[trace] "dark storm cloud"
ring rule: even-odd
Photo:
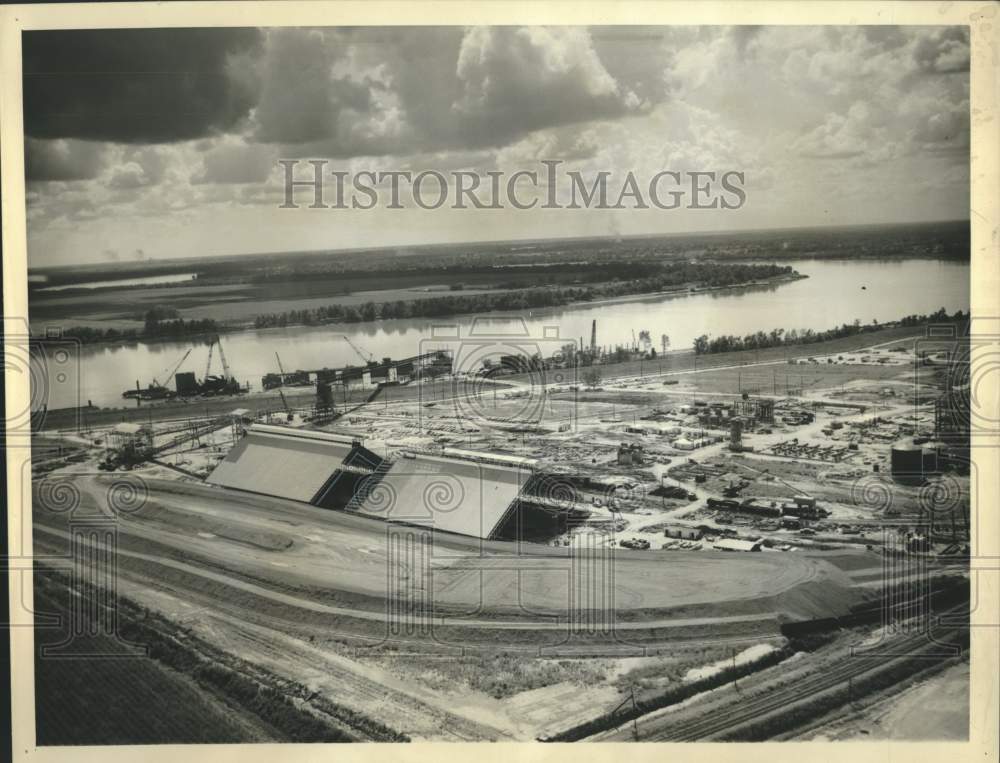
[[[256,116],[259,127],[257,137],[262,142],[304,143],[324,139],[337,134],[348,115],[366,116],[372,107],[369,86],[355,82],[343,76],[334,76],[331,72],[343,53],[342,46],[333,35],[325,36],[322,32],[298,29],[282,29],[270,31],[264,68],[261,96]]]
[[[516,29],[497,27],[470,31],[463,40],[457,63],[457,75],[460,81],[460,95],[451,112],[459,117],[460,133],[466,147],[502,146],[537,129],[624,116],[631,110],[627,95],[607,70],[594,49],[589,35],[583,29],[557,30],[538,28]]]
[[[586,30],[579,28],[437,28],[269,30],[261,68],[262,94],[255,114],[253,140],[322,152],[328,156],[384,155],[443,150],[472,150],[509,145],[535,130],[641,113],[647,101],[631,89],[632,81],[622,85],[605,67]],[[627,73],[636,67],[618,67]]]
[[[605,46],[614,71],[608,71],[587,30],[579,28],[437,28],[377,29],[232,29],[83,30],[31,32],[24,34],[24,102],[26,134],[37,139],[70,139],[139,145],[170,143],[228,134],[242,134],[252,143],[314,148],[334,157],[396,154],[447,149],[466,150],[509,145],[535,130],[639,114],[664,97],[660,67],[634,64],[635,48]],[[120,182],[139,183],[133,166]],[[645,49],[655,53],[656,36]],[[218,174],[209,166],[204,178]],[[246,174],[221,171],[226,177]]]
[[[104,167],[107,153],[105,145],[75,140],[38,140],[28,137],[25,142],[25,172],[27,181],[72,181],[92,179],[98,175]]]
[[[25,133],[36,138],[75,138],[126,143],[165,143],[196,138],[232,128],[247,116],[257,97],[255,62],[261,43],[261,32],[251,29],[146,29],[138,30],[72,30],[26,32],[23,36]]]

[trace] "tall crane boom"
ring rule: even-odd
[[[366,363],[371,362],[375,357],[369,353],[367,355],[346,335],[342,335],[345,340],[359,357]]]
[[[188,349],[181,359],[175,365],[172,369],[170,369],[166,377],[168,383],[175,374],[180,367],[191,353],[191,349]],[[160,383],[154,378],[154,381],[159,387]]]
[[[204,375],[204,379],[207,380],[210,374],[211,370],[212,360],[216,338],[213,338],[209,346],[208,358]]]
[[[225,356],[221,340],[217,335],[216,338],[216,342],[218,345],[219,356],[222,364],[224,377],[227,381],[233,378]]]
[[[290,422],[294,414],[285,396],[282,388],[283,386],[285,373],[280,358],[280,356],[276,351],[275,354],[279,370],[279,383],[277,388],[283,405]]]
[[[175,366],[171,369],[166,369],[167,373],[165,378],[169,382],[176,371],[192,351],[189,349]],[[152,380],[154,385],[158,387],[164,386],[155,375]]]

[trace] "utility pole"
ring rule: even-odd
[[[630,687],[630,695],[633,711],[633,733],[635,741],[638,741],[639,737],[637,722],[638,712],[634,694],[634,687]]]

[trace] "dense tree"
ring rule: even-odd
[[[254,327],[261,328],[299,324],[346,323],[398,318],[434,318],[460,314],[563,306],[572,303],[685,288],[721,288],[794,275],[792,267],[769,264],[734,264],[676,262],[663,266],[644,265],[624,268],[630,263],[603,265],[596,272],[606,280],[599,283],[589,283],[595,272],[584,265],[587,278],[566,278],[563,282],[589,282],[585,285],[538,287],[525,288],[522,280],[499,286],[514,289],[473,295],[457,294],[413,300],[382,303],[369,302],[359,307],[334,304],[310,310],[300,310],[258,315]],[[571,274],[566,265],[558,265],[559,272]],[[649,332],[644,330],[643,341],[650,343]],[[534,278],[535,284],[546,280]]]
[[[772,347],[811,344],[855,335],[876,330],[882,327],[877,321],[866,325],[856,320],[852,323],[828,330],[817,332],[812,329],[792,330],[776,329],[768,333],[761,331],[741,337],[730,335],[723,335],[713,338],[703,335],[694,340],[693,347],[696,354],[706,354],[763,349]],[[951,316],[942,308],[931,315],[909,315],[897,322],[902,326],[911,326],[939,322],[964,322],[969,316],[960,310]]]

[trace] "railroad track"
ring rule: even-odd
[[[640,738],[644,741],[707,741],[803,700],[809,699],[825,691],[841,686],[848,681],[910,659],[930,647],[925,633],[897,641],[893,645],[894,651],[901,651],[907,654],[896,658],[872,657],[846,658],[841,667],[826,671],[822,674],[805,678],[791,686],[742,701],[735,712],[722,711],[693,722],[681,722],[672,727],[668,726],[650,735],[642,735],[640,718]],[[957,612],[961,607],[954,607],[941,614]],[[669,723],[669,716],[662,720]]]

